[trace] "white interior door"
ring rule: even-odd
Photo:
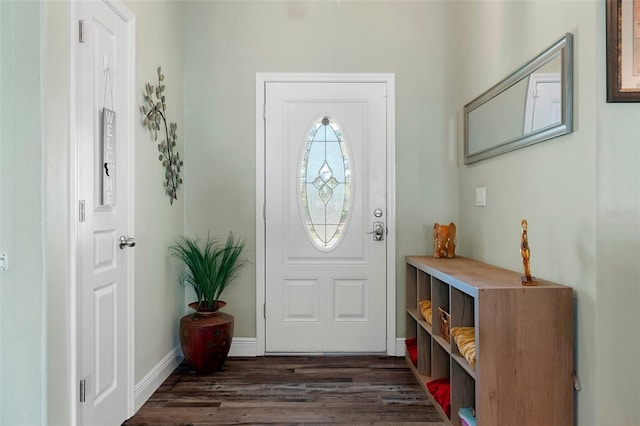
[[[530,133],[554,124],[560,123],[562,116],[562,107],[561,98],[562,94],[561,77],[560,73],[534,73],[529,78],[525,114],[524,134]]]
[[[383,352],[387,350],[386,223],[387,217],[387,108],[385,83],[299,83],[267,82],[266,86],[265,143],[265,227],[266,231],[265,348],[267,352]]]
[[[77,101],[78,186],[79,208],[77,265],[78,269],[78,374],[82,388],[78,413],[80,425],[119,425],[132,414],[133,379],[131,363],[133,323],[131,308],[133,292],[131,247],[120,248],[119,241],[121,236],[129,237],[132,232],[132,174],[133,124],[134,112],[130,96],[135,90],[132,56],[134,42],[132,25],[113,9],[123,5],[104,1],[77,2],[77,15],[83,29],[76,51]]]

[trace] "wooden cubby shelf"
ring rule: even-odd
[[[428,390],[427,383],[436,380],[446,380],[450,389],[450,417],[436,401],[440,413],[453,425],[462,425],[458,412],[462,408],[474,408],[477,426],[512,425],[546,425],[569,426],[574,425],[573,360],[573,295],[570,287],[538,279],[538,285],[533,287],[522,286],[518,273],[464,258],[441,259],[425,256],[407,256],[406,261],[406,338],[415,343],[415,364],[407,352],[407,363],[424,390],[435,400]],[[475,369],[460,351],[451,334],[449,340],[443,338],[438,307],[448,309],[450,327],[472,327],[475,334]],[[423,316],[418,304],[424,300],[431,300],[431,325]]]

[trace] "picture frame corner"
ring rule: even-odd
[[[640,46],[640,27],[637,31],[637,35],[630,31],[631,36],[622,32],[623,22],[630,22],[635,26],[636,21],[640,22],[640,12],[638,12],[634,18],[633,9],[640,10],[640,0],[632,0],[631,12],[629,12],[628,7],[623,9],[623,0],[606,0],[606,99],[607,103],[624,102],[640,102],[640,53],[635,53],[640,51],[640,47],[634,48],[635,42]],[[623,72],[625,76],[632,75],[639,82],[635,87],[623,87]],[[636,67],[639,71],[635,73],[628,68]],[[632,55],[630,60],[622,55]]]

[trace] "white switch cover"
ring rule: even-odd
[[[476,187],[475,205],[478,206],[486,206],[486,187],[478,187],[477,189]]]

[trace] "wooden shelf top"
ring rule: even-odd
[[[519,273],[470,259],[458,256],[452,259],[442,258],[438,259],[431,256],[406,256],[406,262],[426,272],[435,277],[452,285],[465,292],[475,296],[478,290],[501,288],[499,289],[514,288],[530,289],[556,287],[567,287],[559,284],[537,278],[538,285],[534,287],[521,286],[521,273]]]

